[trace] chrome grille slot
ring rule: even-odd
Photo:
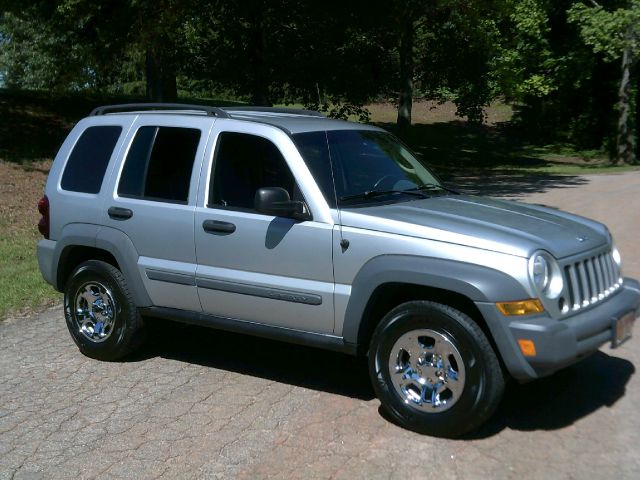
[[[601,301],[619,288],[621,284],[619,269],[612,256],[611,251],[608,251],[569,263],[564,266],[564,277],[568,299],[570,307],[567,311],[575,311]]]

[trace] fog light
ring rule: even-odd
[[[544,308],[538,299],[530,299],[526,300],[509,302],[501,302],[495,303],[498,309],[504,316],[516,316],[540,313],[544,312]]]
[[[527,357],[531,357],[536,356],[536,350],[534,342],[532,340],[524,339],[518,339],[518,343],[520,348],[523,355]]]

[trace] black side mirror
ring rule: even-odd
[[[254,207],[257,212],[269,215],[287,217],[303,220],[307,220],[311,218],[307,208],[304,202],[291,200],[288,192],[284,189],[280,187],[264,187],[257,190],[254,199]]]

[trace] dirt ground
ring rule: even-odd
[[[31,232],[33,237],[38,238],[34,228],[40,218],[37,210],[37,203],[44,193],[44,187],[50,166],[49,161],[35,163],[28,166],[24,166],[0,161],[0,235],[13,235],[18,233]]]

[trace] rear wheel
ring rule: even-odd
[[[144,335],[143,324],[123,275],[116,267],[101,261],[93,260],[83,263],[75,269],[68,281],[65,289],[64,304],[66,323],[72,337],[82,353],[92,358],[109,361],[120,359],[135,350],[142,342]]]
[[[385,410],[400,425],[411,430],[435,436],[456,437],[475,429],[490,417],[500,402],[504,389],[504,377],[497,356],[480,327],[467,315],[451,307],[433,302],[415,301],[405,303],[391,310],[383,319],[376,329],[372,338],[369,353],[369,368],[374,388]]]

